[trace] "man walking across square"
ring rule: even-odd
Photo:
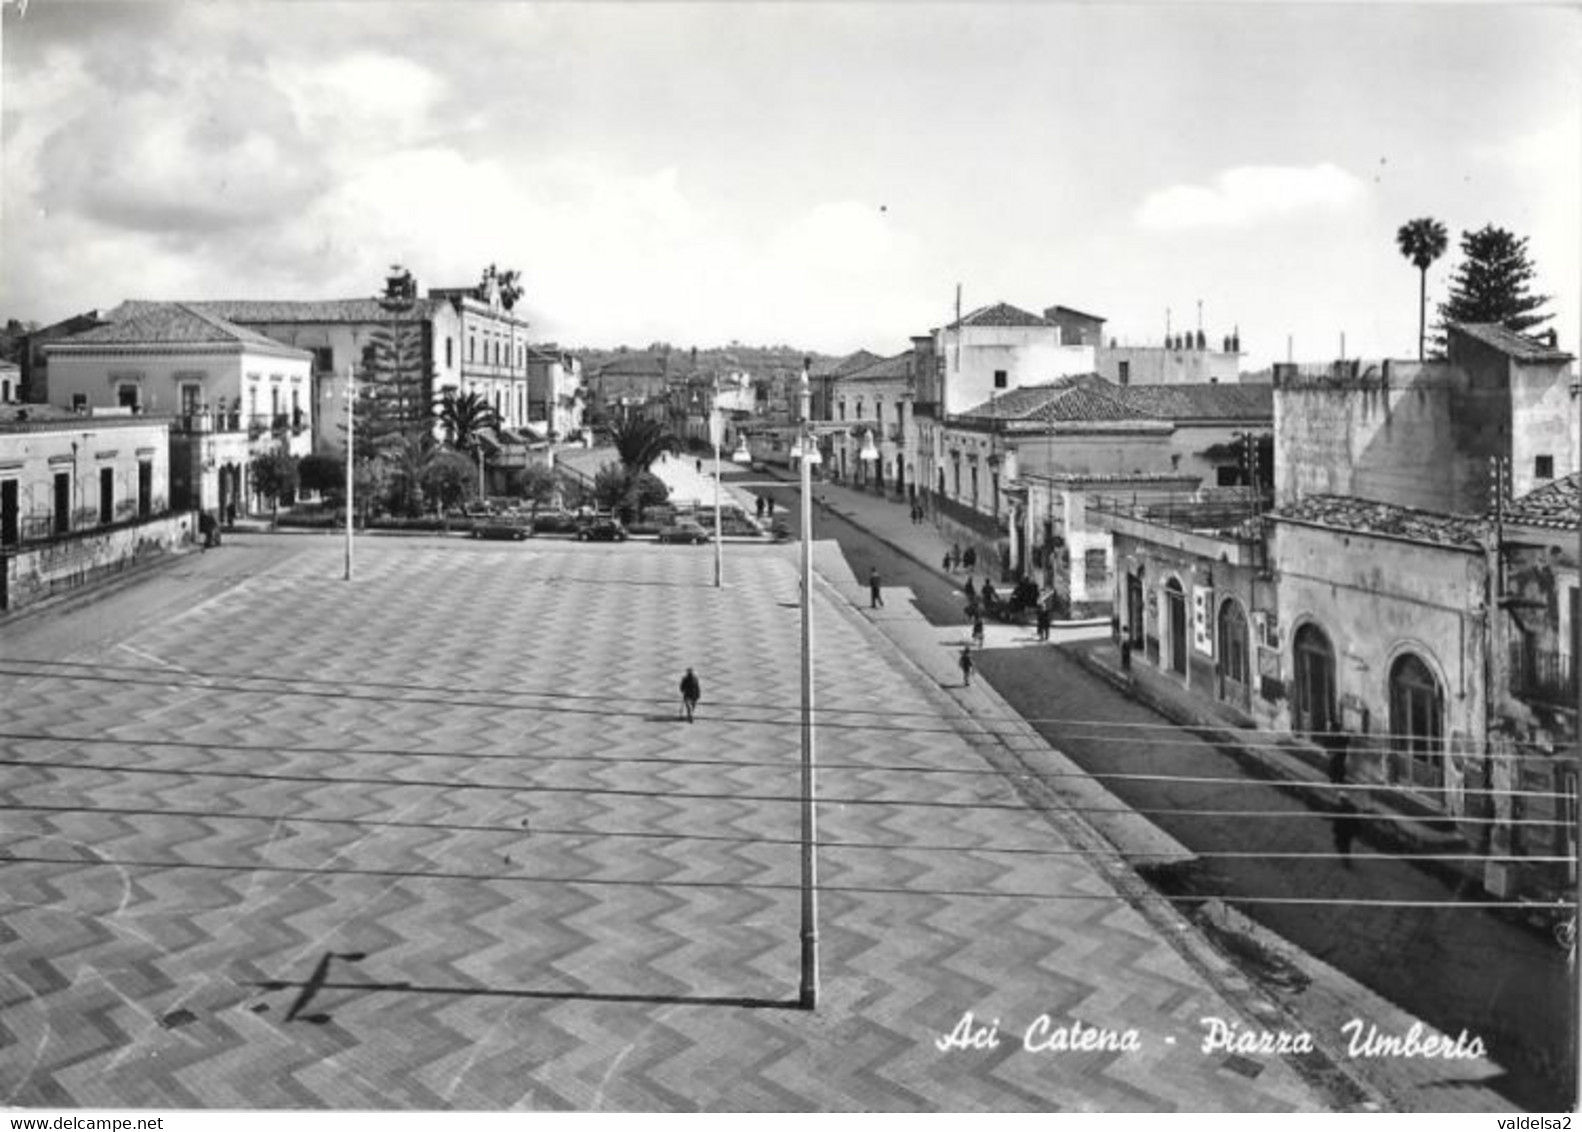
[[[882,596],[880,576],[876,568],[871,568],[869,577],[870,599],[870,609],[882,608],[884,604]]]
[[[693,669],[688,667],[684,676],[680,682],[680,689],[687,722],[693,722],[696,705],[701,697],[701,691],[700,682]]]

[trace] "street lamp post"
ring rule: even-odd
[[[811,419],[811,390],[809,378],[809,361],[805,359],[800,381],[801,433],[800,484],[801,548],[801,818],[801,967],[800,1004],[803,1009],[816,1009],[818,993],[818,965],[816,829],[812,601],[812,536],[811,455],[815,441]]]
[[[346,517],[345,540],[345,567],[344,580],[349,581],[353,579],[354,552],[353,547],[354,481],[355,431],[354,409],[356,393],[354,364],[347,364],[346,404],[347,439],[346,448]]]
[[[713,401],[710,412],[710,430],[714,453],[715,586],[722,589],[723,583],[722,511],[721,506],[721,447],[723,436],[723,420],[719,406],[719,379],[716,373],[713,383]]]

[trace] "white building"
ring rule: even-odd
[[[1095,345],[1080,341],[1066,343],[1060,324],[1002,302],[977,310],[935,332],[935,354],[943,376],[942,410],[945,415],[959,414],[990,399],[992,395],[1025,385],[1046,383],[1062,376],[1095,372]]]

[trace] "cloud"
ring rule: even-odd
[[[1200,228],[1237,228],[1286,219],[1294,214],[1344,209],[1362,199],[1363,182],[1337,166],[1326,162],[1310,167],[1272,166],[1249,166],[1230,169],[1219,175],[1213,187],[1185,184],[1172,186],[1152,193],[1138,209],[1137,222],[1146,229],[1169,230]]]

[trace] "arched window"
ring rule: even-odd
[[[1292,696],[1293,730],[1315,734],[1336,730],[1337,716],[1335,701],[1335,653],[1327,635],[1316,624],[1308,623],[1298,629],[1293,639],[1295,685]]]
[[[1224,678],[1244,686],[1250,682],[1248,647],[1247,621],[1241,606],[1234,598],[1227,598],[1220,607],[1217,625],[1219,671]]]
[[[1443,698],[1437,679],[1421,658],[1410,652],[1400,656],[1391,667],[1389,681],[1391,713],[1391,743],[1402,778],[1417,786],[1435,788],[1443,787]]]

